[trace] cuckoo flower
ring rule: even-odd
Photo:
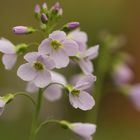
[[[87,47],[87,45],[88,37],[86,33],[79,30],[76,30],[68,34],[68,38],[72,39],[73,40],[77,42],[75,43],[77,43],[79,47],[79,51],[82,52],[80,51],[85,51]]]
[[[16,50],[15,45],[8,40],[4,38],[1,38],[0,41],[0,52],[4,53],[2,57],[2,61],[5,67],[5,69],[9,70],[12,69],[15,64],[17,60]]]
[[[50,34],[48,39],[43,40],[39,47],[39,52],[44,53],[48,55],[54,60],[56,68],[60,68],[65,67],[69,64],[69,56],[75,56],[78,51],[78,46],[76,42],[70,39],[67,39],[65,32],[61,31],[55,31],[51,34]]]
[[[74,133],[78,135],[84,140],[92,140],[92,136],[96,131],[96,125],[95,124],[85,123],[72,123],[70,126],[70,128]]]
[[[47,56],[43,54],[36,52],[32,52],[27,54],[24,56],[24,59],[29,63],[26,63],[22,65],[18,68],[17,75],[22,79],[25,81],[31,81],[38,87],[43,88],[48,85],[51,81],[51,75],[49,70],[53,69],[54,68],[54,64],[52,59],[51,59]]]
[[[120,85],[128,83],[131,79],[132,81],[133,76],[133,72],[132,71],[127,65],[128,64],[123,63],[122,64],[118,64],[117,67],[116,65],[113,73],[113,78],[115,82],[116,85]]]
[[[136,108],[136,109],[140,111],[140,84],[135,85],[131,86],[130,86],[129,90],[128,95],[130,98],[132,102]]]
[[[97,57],[99,52],[99,45],[95,45],[97,46],[94,46],[90,48],[85,51],[80,53],[78,57],[79,58],[78,61],[77,61],[80,67],[85,74],[88,74],[93,72],[93,65],[91,61],[93,59]]]
[[[65,85],[66,85],[67,82],[66,81],[65,77],[62,75],[56,72],[51,72],[52,81],[51,82],[49,86],[45,89],[44,94],[45,98],[50,101],[55,101],[61,98],[62,92],[62,87],[60,85],[56,84],[51,84],[54,83],[59,83]],[[33,82],[29,82],[27,86],[26,90],[31,93],[34,93],[38,91],[38,86],[37,88]]]
[[[71,104],[74,108],[78,108],[85,111],[88,110],[92,109],[92,108],[95,104],[95,102],[92,96],[87,92],[85,90],[92,86],[93,82],[96,81],[96,77],[90,74],[91,75],[87,75],[78,81],[74,87],[70,86],[68,86],[69,94],[69,99]]]

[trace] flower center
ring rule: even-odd
[[[52,48],[56,50],[62,47],[62,43],[61,45],[60,41],[56,40],[53,40],[51,43]]]
[[[73,89],[71,92],[72,95],[74,96],[78,96],[80,94],[80,90],[76,89]]]
[[[41,62],[37,61],[33,64],[33,67],[37,70],[43,70],[44,68],[44,66]]]

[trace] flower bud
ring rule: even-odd
[[[0,116],[1,116],[4,110],[4,109],[6,102],[4,101],[0,98]]]
[[[47,18],[46,14],[42,13],[41,16],[41,20],[43,24],[44,22],[44,24],[48,22],[48,16]]]
[[[64,32],[69,33],[69,32],[74,30],[79,27],[80,23],[78,22],[70,22],[66,24],[62,29]]]
[[[63,12],[63,9],[61,7],[59,2],[58,2],[54,4],[51,9],[52,11],[53,12],[59,16],[62,16]]]
[[[13,27],[13,33],[21,35],[24,34],[32,33],[35,32],[35,29],[31,28],[33,27],[20,26],[15,26],[17,27]]]
[[[67,24],[68,29],[73,30],[79,27],[80,23],[78,22],[71,22]]]
[[[40,5],[36,4],[34,10],[35,14],[39,14],[41,10],[40,7]]]
[[[42,9],[44,13],[45,12],[46,13],[48,9],[47,3],[45,1],[42,5]]]

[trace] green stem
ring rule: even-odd
[[[60,124],[60,121],[56,120],[47,120],[43,122],[38,126],[37,130],[36,128],[36,133],[38,133],[42,127],[46,125],[46,124],[53,123]]]
[[[41,88],[39,90],[37,102],[35,113],[33,117],[32,126],[31,127],[31,131],[30,135],[29,140],[35,140],[36,136],[36,129],[38,126],[38,119],[40,112],[42,103],[43,91]]]
[[[17,96],[24,96],[27,97],[36,107],[36,102],[34,101],[32,97],[27,94],[25,93],[27,92],[18,92],[14,94],[15,98]]]

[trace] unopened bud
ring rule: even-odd
[[[55,13],[59,15],[60,16],[62,16],[63,12],[63,9],[61,7],[59,2],[58,2],[53,5],[51,10]]]
[[[42,5],[42,9],[44,13],[45,12],[46,13],[48,9],[47,3],[45,1]]]
[[[13,27],[13,33],[21,35],[24,34],[32,33],[35,32],[35,29],[31,28],[33,27],[20,26],[15,26],[17,27]]]
[[[41,16],[41,20],[43,24],[44,22],[44,24],[48,22],[48,16],[47,18],[46,14],[42,13]]]
[[[40,10],[40,5],[36,4],[34,10],[35,13],[38,14],[40,13],[41,9]]]
[[[73,30],[79,27],[80,23],[78,22],[71,22],[67,24],[67,27],[71,30]]]

